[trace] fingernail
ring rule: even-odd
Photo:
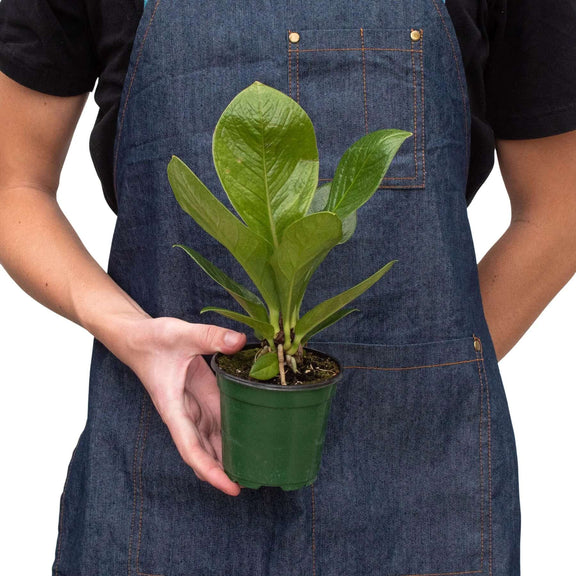
[[[236,332],[231,331],[227,331],[224,336],[224,343],[226,346],[233,347],[237,346],[240,342],[242,335]]]

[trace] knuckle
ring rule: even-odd
[[[204,343],[207,347],[214,348],[218,348],[220,343],[220,338],[221,330],[219,327],[212,325],[205,325],[203,337]]]

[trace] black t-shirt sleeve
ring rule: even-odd
[[[0,0],[0,70],[17,82],[38,91],[58,96],[73,96],[92,90],[98,73],[85,6],[83,0]]]
[[[498,138],[507,139],[535,138],[549,136],[576,129],[576,0],[507,0],[502,6],[501,25],[491,43],[485,74],[488,120]]]

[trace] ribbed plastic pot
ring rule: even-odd
[[[211,365],[216,374],[221,396],[221,417],[223,460],[224,470],[231,479],[244,487],[257,489],[263,486],[279,487],[285,490],[295,490],[313,483],[319,471],[327,421],[332,398],[343,371],[338,361],[339,373],[331,379],[307,384],[285,386],[243,379],[226,373],[217,365],[217,354],[212,357]]]

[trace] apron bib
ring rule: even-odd
[[[249,283],[239,265],[177,206],[165,172],[173,153],[183,159],[221,200],[227,203],[212,164],[211,139],[218,117],[235,95],[257,79],[290,95],[309,113],[317,131],[321,181],[329,180],[344,149],[367,132],[386,127],[412,131],[374,197],[359,210],[358,227],[353,239],[331,252],[312,280],[305,305],[312,306],[354,284],[391,259],[399,259],[392,272],[354,303],[361,310],[322,333],[312,345],[338,356],[347,370],[333,400],[320,474],[314,486],[288,493],[276,488],[244,489],[239,497],[229,497],[197,479],[178,454],[165,427],[135,375],[96,341],[94,349],[87,425],[73,456],[63,496],[54,574],[62,576],[391,576],[519,576],[519,512],[515,445],[507,405],[483,311],[465,199],[470,140],[470,124],[465,76],[456,36],[442,0],[364,1],[245,0],[241,2],[148,0],[137,35],[120,107],[115,155],[115,178],[119,211],[109,266],[109,274],[150,314],[235,326],[220,317],[199,317],[203,305],[229,307],[229,297],[172,244],[188,244],[239,281]],[[297,31],[298,42],[288,40]]]

